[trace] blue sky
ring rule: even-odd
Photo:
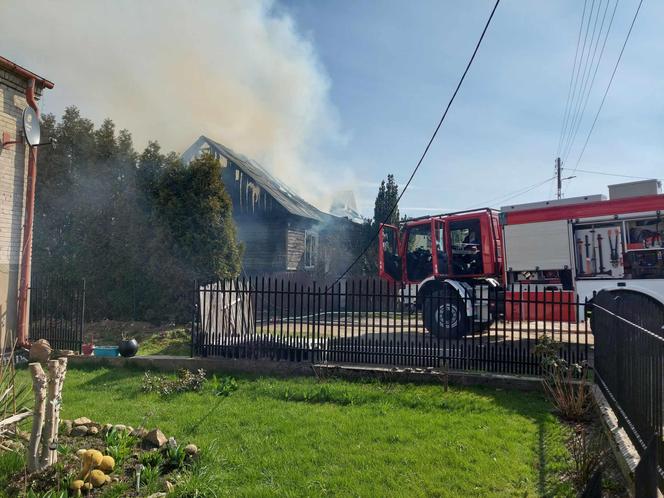
[[[489,1],[458,2],[418,1],[407,3],[396,1],[366,2],[343,1],[327,2],[289,1],[282,5],[294,18],[298,26],[312,41],[331,80],[331,98],[349,139],[346,147],[330,150],[362,172],[361,210],[371,211],[373,184],[390,171],[403,182],[417,160],[471,52],[493,3]],[[401,211],[413,215],[471,207],[539,182],[552,175],[584,2],[577,0],[560,2],[502,1],[475,63],[434,146],[402,202]],[[646,177],[664,177],[664,104],[662,98],[664,39],[660,34],[664,13],[662,2],[645,1],[600,117],[579,168]],[[593,90],[568,163],[573,167],[607,83],[638,2],[631,0],[620,0]],[[576,179],[565,183],[565,196],[605,192],[607,184],[630,180],[578,173]],[[550,183],[504,203],[540,200],[553,194]]]
[[[203,133],[257,160],[322,209],[328,208],[331,191],[354,189],[362,214],[371,215],[379,181],[391,172],[402,184],[416,163],[465,66],[494,2],[490,0],[336,1],[302,0],[176,0],[111,1],[68,0],[68,10],[49,0],[7,0],[0,21],[3,55],[53,80],[57,87],[45,94],[41,109],[58,115],[72,103],[98,124],[106,116],[133,133],[138,149],[154,138],[168,149],[182,151]],[[400,206],[402,213],[413,215],[550,198],[553,194],[551,181],[512,199],[508,195],[552,177],[584,0],[537,1],[503,0],[468,77],[423,165]],[[664,37],[660,36],[664,18],[664,2],[645,1],[596,127],[579,169],[648,177],[664,177]],[[619,4],[591,96],[568,162],[573,167],[616,60],[639,0],[586,0],[596,9]],[[577,172],[577,178],[565,183],[565,196],[605,193],[607,185],[623,179]]]

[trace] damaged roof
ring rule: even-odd
[[[223,156],[234,164],[244,173],[249,176],[291,214],[319,221],[323,221],[334,217],[321,211],[306,201],[293,191],[284,183],[269,173],[258,163],[240,154],[236,153],[227,147],[204,136],[200,136],[197,141],[182,154],[182,160],[187,164],[193,159],[207,146],[214,152]]]

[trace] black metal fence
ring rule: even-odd
[[[46,339],[54,349],[71,350],[81,352],[83,333],[85,309],[85,281],[53,277],[49,278],[33,278],[30,287],[30,310],[29,335],[31,342],[40,339]]]
[[[331,286],[280,279],[255,277],[196,286],[195,310],[192,322],[192,355],[240,358],[268,358],[280,360],[443,368],[537,375],[541,373],[540,360],[534,350],[539,338],[545,334],[560,343],[560,355],[572,363],[587,361],[592,343],[592,334],[584,317],[585,304],[570,292],[521,287],[498,291],[485,286],[461,288],[453,292],[446,286],[418,302],[415,287],[393,285],[379,279],[350,279]]]
[[[664,487],[664,443],[662,439],[664,427],[664,307],[654,300],[643,295],[627,291],[603,292],[595,297],[593,309],[593,322],[595,326],[595,374],[597,382],[604,393],[641,456],[644,470],[640,472],[637,485],[646,485],[649,478]]]

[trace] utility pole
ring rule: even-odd
[[[558,157],[556,160],[556,166],[557,188],[557,199],[561,199],[562,195],[562,184],[561,169],[562,171],[561,164],[561,159]]]

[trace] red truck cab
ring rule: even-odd
[[[453,278],[457,280],[471,281],[479,279],[494,278],[503,281],[502,237],[499,221],[498,212],[490,209],[484,209],[475,211],[446,214],[409,220],[402,225],[400,229],[391,225],[382,225],[379,235],[379,275],[389,281],[407,284],[418,284],[431,278],[442,279]]]

